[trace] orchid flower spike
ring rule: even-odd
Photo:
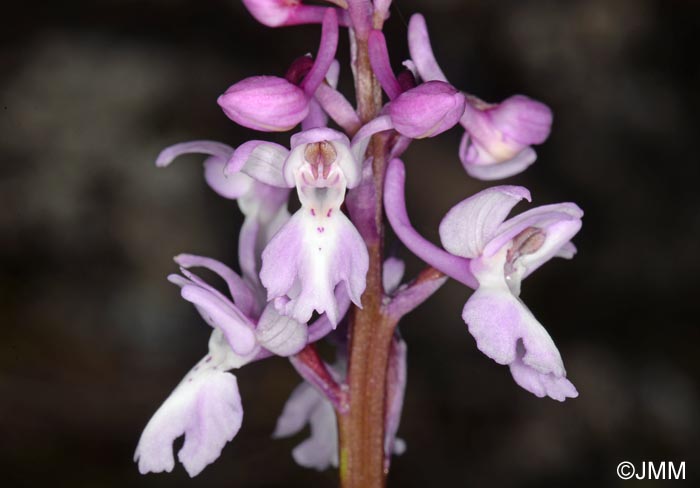
[[[250,141],[237,148],[228,164],[227,170],[233,172],[241,171],[265,183],[281,187],[295,187],[302,206],[271,240],[263,252],[260,278],[267,291],[268,300],[274,300],[281,311],[301,322],[307,322],[314,311],[327,314],[332,324],[337,324],[340,318],[334,291],[337,284],[344,283],[351,301],[360,307],[360,296],[364,290],[369,261],[366,245],[355,227],[340,209],[345,197],[346,188],[354,188],[360,182],[360,165],[352,152],[347,137],[341,133],[327,128],[315,128],[294,135],[291,139],[291,151],[277,144],[261,141]]]
[[[267,132],[287,131],[293,128],[309,115],[309,104],[315,91],[323,81],[334,59],[338,40],[338,21],[336,11],[331,8],[312,7],[299,5],[298,7],[311,8],[321,8],[323,12],[322,34],[318,52],[313,65],[299,85],[287,79],[274,76],[253,76],[238,82],[227,89],[225,93],[218,98],[217,102],[229,118],[240,125],[256,130]],[[268,4],[281,4],[286,2],[251,2],[245,3]]]
[[[427,241],[412,228],[407,216],[404,197],[405,169],[401,160],[393,159],[388,168],[385,190],[385,204],[388,220],[403,243],[418,256],[444,273],[476,289],[465,305],[462,315],[480,350],[500,364],[508,365],[517,384],[539,397],[548,396],[559,401],[578,396],[577,390],[568,379],[558,350],[547,332],[519,297],[521,281],[553,257],[572,258],[576,251],[570,239],[580,230],[583,211],[573,203],[563,203],[538,207],[506,220],[508,213],[522,199],[530,200],[530,193],[523,187],[501,186],[484,190],[458,204],[450,210],[440,224],[440,237],[445,251]]]
[[[542,103],[522,95],[515,95],[498,104],[489,104],[472,95],[466,95],[466,108],[459,122],[465,130],[460,146],[459,155],[465,170],[473,177],[484,180],[493,180],[505,178],[522,172],[536,160],[536,153],[530,146],[543,143],[549,135],[552,122],[552,111]],[[446,82],[446,78],[436,61],[432,49],[425,20],[421,14],[414,14],[409,21],[408,43],[412,61],[419,75],[425,80],[435,80]]]

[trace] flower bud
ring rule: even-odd
[[[217,101],[228,117],[238,124],[256,130],[268,132],[289,130],[298,124],[307,116],[309,109],[309,99],[302,89],[282,78],[271,76],[255,76],[243,80],[231,86]]]
[[[465,99],[464,95],[447,83],[440,81],[429,81],[403,93],[389,104],[388,111],[395,129],[402,135],[416,139],[435,136],[453,127],[460,120],[465,108]]]
[[[325,8],[320,6],[310,5],[303,5],[301,0],[242,0],[245,6],[257,21],[269,27],[276,27],[288,25],[315,23],[321,23]]]

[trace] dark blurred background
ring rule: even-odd
[[[298,379],[285,360],[270,360],[247,367],[238,373],[246,413],[242,430],[217,461],[192,481],[179,464],[172,474],[140,476],[131,458],[143,426],[183,375],[205,351],[209,328],[164,277],[177,269],[170,258],[182,251],[208,255],[233,264],[241,216],[235,203],[221,199],[205,186],[198,157],[183,159],[164,171],[152,164],[160,148],[179,141],[206,137],[236,145],[261,135],[238,128],[216,107],[215,98],[236,80],[256,74],[283,74],[292,59],[317,48],[318,26],[271,30],[258,25],[237,0],[52,1],[49,5],[21,2],[5,6],[0,34],[0,407],[0,462],[3,486],[148,486],[215,487],[335,486],[337,471],[318,473],[295,466],[289,451],[304,438],[270,441],[276,418]],[[393,487],[456,486],[655,486],[654,482],[619,481],[614,472],[619,461],[685,461],[688,480],[699,480],[698,301],[700,222],[697,145],[699,3],[656,0],[506,1],[399,0],[386,29],[395,68],[406,55],[406,21],[414,11],[426,14],[437,56],[453,84],[494,102],[519,91],[548,103],[556,113],[553,131],[532,169],[507,181],[531,188],[536,204],[573,200],[586,211],[575,260],[551,262],[526,281],[524,299],[558,344],[580,398],[562,403],[534,397],[515,385],[507,370],[480,354],[459,315],[469,292],[451,282],[401,325],[409,347],[409,380],[400,434],[409,450],[394,461],[390,482]],[[438,220],[453,204],[487,185],[467,178],[457,158],[458,129],[435,139],[416,142],[407,154],[409,209],[419,230],[436,240]],[[340,87],[352,91],[347,67]],[[342,36],[341,59],[347,60],[347,39]],[[419,264],[409,259],[411,273]]]

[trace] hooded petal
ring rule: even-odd
[[[233,174],[240,171],[263,183],[273,186],[280,187],[289,187],[282,176],[282,167],[289,153],[287,149],[278,144],[257,140],[245,142],[234,151],[227,164],[225,170],[226,174]]]
[[[520,214],[508,220],[498,227],[496,234],[484,248],[484,256],[489,257],[494,255],[505,245],[509,243],[520,234],[530,228],[539,229],[544,235],[544,241],[535,251],[525,254],[518,258],[517,263],[525,268],[522,278],[526,277],[543,264],[553,257],[557,256],[562,247],[566,246],[573,237],[581,228],[583,212],[575,203],[561,203],[536,207]]]
[[[174,468],[173,443],[181,435],[185,434],[185,442],[178,454],[178,458],[192,478],[196,476],[209,464],[218,458],[225,444],[234,438],[241,426],[243,413],[236,377],[232,374],[210,369],[203,369],[188,375],[172,393],[150,420],[143,432],[135,452],[134,460],[138,463],[140,473],[170,471]]]
[[[445,249],[452,254],[463,257],[472,258],[478,257],[495,234],[497,228],[501,225],[512,208],[522,199],[530,200],[530,192],[523,187],[513,186],[499,186],[484,190],[464,200],[452,208],[442,220],[439,229],[441,241]]]

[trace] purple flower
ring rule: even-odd
[[[311,5],[304,5],[301,0],[243,0],[243,3],[256,20],[269,27],[275,27],[305,24],[321,23],[327,9],[326,7]],[[340,3],[336,1],[330,3]]]
[[[437,135],[451,128],[459,122],[465,109],[465,96],[445,81],[429,81],[416,87],[413,75],[409,75],[411,88],[406,89],[393,73],[386,44],[385,38],[381,31],[375,30],[370,33],[369,40],[369,50],[370,62],[379,82],[391,101],[385,108],[384,112],[388,113],[393,128],[403,136],[418,139]]]
[[[281,311],[301,322],[307,322],[314,310],[326,314],[334,325],[340,318],[334,293],[336,285],[343,282],[351,300],[359,307],[368,268],[368,257],[366,245],[352,223],[340,209],[345,197],[346,188],[356,187],[360,180],[360,167],[351,150],[347,137],[333,129],[317,128],[292,135],[290,152],[276,144],[260,141],[247,142],[237,149],[228,164],[228,170],[234,172],[241,171],[265,183],[282,187],[296,187],[301,207],[271,240],[263,252],[260,279],[267,290],[268,300],[274,300]]]
[[[522,95],[515,95],[496,105],[487,104],[473,97],[467,97],[468,103],[460,122],[466,129],[461,141],[459,151],[460,158],[465,168],[470,175],[483,180],[501,179],[521,172],[536,160],[536,152],[529,146],[543,143],[549,135],[552,121],[552,112],[546,105]]]
[[[515,380],[520,386],[540,397],[547,396],[560,401],[578,394],[567,378],[561,357],[549,334],[519,298],[521,281],[552,257],[572,258],[576,250],[570,240],[580,230],[583,212],[573,202],[538,207],[506,220],[506,216],[518,201],[530,198],[529,192],[523,187],[503,186],[487,189],[463,201],[451,209],[440,224],[440,235],[445,251],[422,238],[411,226],[407,216],[404,198],[405,169],[400,160],[395,159],[389,164],[385,189],[385,206],[390,223],[403,243],[422,259],[449,276],[476,289],[465,305],[462,316],[481,351],[500,364],[508,365]]]
[[[225,198],[236,200],[245,218],[239,237],[239,262],[245,278],[253,285],[259,285],[260,255],[264,246],[290,216],[286,208],[290,190],[262,183],[241,172],[224,173],[224,169],[234,150],[228,145],[212,141],[191,141],[170,146],[161,152],[156,161],[157,167],[166,167],[178,156],[194,153],[210,155],[204,162],[205,180],[216,193]]]
[[[273,76],[254,76],[238,82],[227,89],[225,93],[218,98],[218,103],[229,118],[240,125],[256,130],[270,132],[290,130],[309,116],[309,105],[316,90],[323,81],[334,59],[338,40],[338,20],[334,9],[322,8],[324,12],[320,45],[315,61],[302,80],[290,80]],[[277,5],[285,2],[249,2],[249,3]],[[313,8],[301,6],[297,8]]]
[[[306,324],[279,315],[271,303],[260,302],[259,295],[250,285],[224,264],[212,259],[193,255],[181,254],[174,259],[181,267],[182,276],[174,274],[169,276],[170,281],[180,286],[182,298],[193,303],[204,319],[213,328],[221,330],[235,353],[246,356],[256,355],[262,347],[277,355],[289,356],[298,352],[306,345],[308,334]],[[226,282],[231,297],[230,299],[190,271],[189,267],[203,267],[219,275]]]
[[[465,130],[460,146],[459,155],[465,169],[473,177],[484,180],[492,180],[504,178],[520,173],[535,161],[537,155],[530,145],[540,144],[546,140],[551,130],[552,118],[551,110],[542,103],[521,95],[512,96],[499,104],[489,104],[472,95],[468,95],[466,107],[460,121]],[[408,40],[412,62],[420,76],[425,80],[448,81],[436,61],[431,46],[425,21],[422,15],[416,14],[410,18]]]

